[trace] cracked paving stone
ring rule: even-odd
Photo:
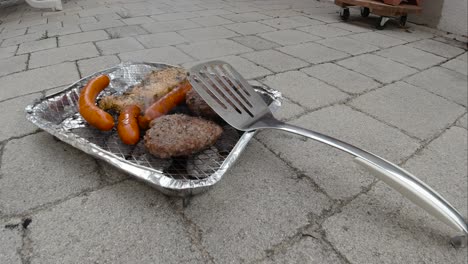
[[[372,189],[369,193],[360,196],[347,205],[338,213],[327,219],[323,224],[328,240],[352,263],[467,263],[468,257],[465,249],[455,249],[449,244],[449,239],[452,232],[450,228],[404,198],[398,193],[380,181]],[[436,190],[458,209],[466,219],[468,206],[467,187],[467,130],[455,127],[448,130],[440,137],[429,144],[422,152],[410,159],[404,167]]]
[[[22,263],[21,258],[19,252],[22,246],[22,233],[19,226],[15,224],[6,223],[4,222],[0,222],[0,263],[17,264]]]
[[[270,258],[258,263],[263,264],[286,264],[290,263],[303,264],[323,264],[327,263],[334,264],[342,264],[347,263],[342,260],[339,257],[331,248],[319,240],[311,237],[305,237],[300,241],[295,244],[284,250],[280,253]]]
[[[438,96],[431,94],[424,90],[403,82],[398,82],[384,87],[361,96],[352,101],[350,104],[355,107],[405,131],[409,134],[424,140],[433,136],[440,132],[447,126],[454,122],[460,116],[465,112],[464,108],[456,104]]]
[[[351,70],[361,73],[377,80],[381,82],[386,83],[392,82],[417,72],[415,69],[409,67],[394,61],[378,56],[371,54],[365,54],[343,60],[338,62],[338,64]]]
[[[288,98],[304,107],[311,109],[323,106],[344,100],[350,96],[329,85],[315,78],[311,77],[300,71],[291,71],[266,77],[262,82],[272,88],[280,91]]]
[[[2,85],[2,89],[0,89],[0,98],[5,99],[28,93],[38,92],[46,89],[68,84],[80,78],[74,62],[69,62],[31,70],[8,75],[0,78],[0,82]]]
[[[0,129],[0,141],[8,139],[12,137],[18,137],[35,131],[38,128],[35,126],[25,118],[25,107],[30,104],[32,104],[34,100],[40,97],[40,94],[35,94],[12,99],[0,103],[0,109],[8,109],[8,111],[0,111],[0,120],[2,120],[2,129]]]
[[[315,215],[319,215],[330,206],[330,200],[307,184],[296,178],[288,167],[280,160],[256,141],[252,141],[237,163],[212,190],[206,193],[193,198],[189,207],[185,209],[185,214],[202,230],[202,243],[214,258],[215,262],[224,263],[235,263],[246,262],[265,257],[265,251],[295,233],[297,229],[308,224],[308,216],[311,212]]]
[[[461,117],[457,123],[457,125],[458,125],[467,129],[468,129],[468,117],[466,113],[462,118]]]
[[[73,263],[77,261],[87,263],[204,263],[200,254],[191,243],[188,233],[181,219],[170,207],[165,197],[152,188],[133,181],[128,181],[93,192],[86,196],[73,198],[50,209],[36,214],[30,226],[31,238],[34,248],[31,263]]]
[[[462,105],[467,106],[468,88],[468,77],[458,72],[453,71],[445,68],[439,67],[434,67],[427,70],[421,72],[412,76],[405,80],[407,82],[411,84],[422,88],[428,91],[432,92],[457,103]]]
[[[321,80],[327,83],[337,87],[343,91],[354,94],[361,93],[367,90],[373,89],[378,87],[380,84],[370,78],[342,67],[335,64],[330,63],[322,64],[303,69],[301,71],[311,76]]]
[[[331,197],[335,199],[347,199],[359,193],[373,181],[374,177],[354,162],[352,156],[329,146],[303,137],[272,130],[259,133],[257,138],[281,157],[310,178]],[[398,162],[409,156],[419,147],[419,143],[396,129],[390,127],[346,106],[333,106],[308,114],[289,123],[296,125],[334,137],[376,154],[394,162]]]
[[[94,159],[84,153],[65,144],[55,140],[52,136],[45,133],[40,133],[13,140],[8,142],[4,149],[1,162],[0,195],[0,208],[7,214],[18,214],[35,207],[62,199],[70,195],[79,193],[85,190],[99,186],[99,175],[95,172],[97,168]]]

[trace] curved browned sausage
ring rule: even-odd
[[[99,93],[103,90],[109,85],[110,81],[109,77],[106,75],[100,75],[90,80],[87,84],[82,90],[80,94],[79,101],[79,112],[86,121],[92,126],[100,130],[106,131],[111,130],[114,126],[114,121],[112,116],[108,113],[99,108],[95,103],[97,97]]]
[[[139,107],[135,105],[131,105],[124,108],[121,112],[118,119],[117,131],[119,136],[123,143],[130,145],[134,145],[138,142],[140,138],[140,134],[138,122],[138,117],[141,111]]]

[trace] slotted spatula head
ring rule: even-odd
[[[258,93],[256,93],[252,86],[229,64],[223,61],[216,60],[196,65],[189,70],[189,80],[192,86],[195,90],[217,114],[223,118],[228,123],[237,129],[246,131],[252,129],[250,126],[266,114],[271,114],[268,106]]]

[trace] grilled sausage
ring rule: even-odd
[[[140,132],[138,122],[138,117],[141,111],[139,107],[135,105],[131,105],[124,108],[121,112],[118,119],[117,131],[119,136],[123,143],[130,145],[134,145],[139,141],[140,137]]]
[[[92,126],[100,130],[105,131],[111,130],[114,126],[114,120],[112,116],[108,113],[99,108],[95,103],[97,97],[99,93],[103,90],[109,85],[110,81],[109,77],[106,75],[100,75],[90,80],[87,84],[82,90],[80,94],[79,101],[79,112],[84,119]]]
[[[145,114],[139,118],[139,123],[142,128],[146,129],[149,125],[150,121],[168,113],[174,107],[183,102],[188,91],[192,88],[189,82],[185,81],[178,87],[174,89],[154,103],[145,110]]]

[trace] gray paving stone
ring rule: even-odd
[[[28,55],[19,55],[21,56],[17,56],[1,59],[0,60],[0,76],[2,76],[21,71],[25,70],[27,66]]]
[[[17,49],[17,46],[7,46],[9,47],[1,48],[0,49],[0,59],[6,58],[14,56]]]
[[[344,58],[349,56],[349,54],[335,50],[319,44],[315,43],[306,43],[302,44],[284,47],[277,49],[285,53],[296,57],[302,59],[306,61],[314,64],[332,61]]]
[[[121,19],[121,15],[120,17],[117,13],[108,13],[104,14],[96,15],[95,17],[98,21],[109,20],[116,20]]]
[[[46,50],[31,53],[29,64],[29,68],[33,68],[55,64],[67,61],[71,61],[99,56],[99,54],[95,46],[91,43],[83,43],[54,49]]]
[[[66,35],[76,33],[81,32],[81,30],[79,26],[75,24],[66,24],[61,28],[51,29],[47,30],[47,36],[50,37]]]
[[[355,55],[366,53],[378,50],[379,48],[375,46],[368,44],[346,37],[335,37],[317,41],[317,43],[330,47],[334,49],[346,52]]]
[[[284,251],[286,251],[267,259],[258,263],[265,264],[284,264],[289,263],[316,264],[335,263],[333,264],[344,263],[339,257],[333,250],[333,249],[316,239],[311,237],[304,237],[304,238]]]
[[[98,31],[93,31],[78,33],[62,36],[58,37],[58,43],[60,47],[65,46],[88,42],[103,40],[109,39],[109,35],[103,30],[96,30]]]
[[[58,21],[59,22],[53,22],[46,24],[29,27],[27,32],[28,34],[38,32],[43,32],[49,30],[56,30],[62,28],[62,22]]]
[[[87,189],[99,186],[99,177],[95,171],[96,167],[95,161],[86,154],[63,143],[54,140],[52,136],[45,133],[40,133],[15,140],[9,141],[5,147],[2,159],[2,177],[0,180],[0,204],[6,214],[18,214],[43,204],[53,202],[73,194],[79,193]],[[26,166],[23,164],[31,164]]]
[[[161,14],[165,12],[166,11],[162,10],[162,5],[161,8],[154,6],[148,5],[148,2],[145,2],[146,6],[142,6],[135,8],[125,8],[129,11],[119,11],[118,13],[123,17],[132,17],[147,16],[152,15]]]
[[[282,104],[280,108],[275,113],[274,111],[274,116],[280,120],[284,120],[288,119],[293,118],[293,117],[303,113],[307,110],[306,109],[299,105],[290,101],[290,100],[285,98],[282,100]]]
[[[398,80],[404,77],[412,74],[418,72],[414,69],[399,63],[390,60],[385,58],[370,54],[365,54],[359,56],[346,59],[338,62],[338,64],[347,68],[363,74],[373,78],[383,83],[387,83]]]
[[[151,16],[152,19],[156,21],[170,21],[175,20],[188,19],[197,17],[201,16],[193,12],[175,12],[177,13],[172,13],[162,14]]]
[[[333,199],[345,200],[356,195],[374,181],[374,176],[354,162],[352,156],[329,146],[315,141],[291,134],[272,130],[259,133],[257,138],[281,157],[310,178]],[[372,152],[393,162],[399,162],[413,153],[419,147],[419,143],[396,129],[388,126],[364,114],[342,105],[331,106],[301,117],[290,123],[331,136]]]
[[[120,63],[120,59],[117,56],[113,55],[107,55],[109,56],[104,56],[88,59],[86,59],[78,61],[78,65],[80,72],[83,77],[94,73],[101,70],[112,67]]]
[[[45,24],[47,23],[47,19],[45,18],[43,18],[39,17],[41,18],[26,19],[22,19],[19,23],[12,27],[10,28],[22,28],[29,27],[37,25]]]
[[[112,39],[123,38],[127,37],[136,36],[144,34],[147,34],[148,32],[144,30],[144,29],[137,25],[130,25],[132,26],[115,27],[106,29],[106,31]]]
[[[113,39],[96,42],[96,45],[100,51],[103,55],[107,55],[120,53],[134,51],[144,49],[144,46],[141,44],[135,39],[131,37],[124,37],[126,38]]]
[[[305,62],[285,54],[279,52],[274,50],[265,50],[263,51],[259,51],[243,54],[241,56],[262,66],[274,72],[281,72],[295,69],[307,66],[308,64]]]
[[[260,50],[271,49],[279,46],[278,44],[263,39],[256,36],[242,36],[240,37],[236,37],[231,39],[241,44],[254,49],[256,50]]]
[[[272,72],[245,59],[241,57],[237,56],[227,56],[225,57],[215,58],[221,60],[222,60],[232,65],[244,78],[249,79],[259,78],[272,73]],[[202,62],[198,61],[196,62],[190,62],[183,65],[186,69]]]
[[[130,25],[136,25],[152,23],[155,21],[149,17],[145,16],[140,16],[142,17],[135,17],[123,19],[122,20],[125,24]]]
[[[30,224],[31,238],[34,244],[34,252],[30,263],[74,262],[78,259],[83,262],[102,263],[204,263],[200,253],[191,244],[188,232],[184,226],[182,220],[170,207],[164,196],[159,194],[156,190],[135,182],[128,181],[117,185],[94,192],[86,196],[73,198],[49,210],[38,213]]]
[[[219,16],[207,16],[203,17],[199,17],[190,19],[192,21],[196,22],[196,23],[207,27],[216,26],[234,23],[233,21],[223,18]]]
[[[221,9],[206,9],[208,10],[204,10],[193,12],[201,16],[207,16],[220,15],[233,14],[233,12],[227,10]]]
[[[264,15],[257,12],[246,12],[248,13],[230,14],[220,15],[223,17],[236,22],[253,22],[271,18],[270,16]]]
[[[401,40],[397,38],[392,37],[382,34],[375,32],[364,32],[366,33],[362,33],[349,35],[349,37],[354,39],[360,41],[376,46],[384,48],[388,48],[388,47],[400,45],[406,43],[406,41]]]
[[[278,29],[256,22],[245,22],[241,23],[238,23],[226,25],[223,26],[238,33],[244,35],[249,35],[266,32],[273,31],[277,30]]]
[[[0,39],[6,39],[8,38],[20,36],[25,34],[27,29],[25,28],[21,29],[12,29],[10,30],[6,29],[2,31],[1,30]]]
[[[289,17],[294,16],[292,17],[299,16],[303,16],[303,14],[299,12],[295,11],[291,9],[284,9],[282,10],[273,10],[263,11],[259,11],[259,13],[272,17],[277,18],[285,17]]]
[[[429,39],[426,39],[408,44],[409,46],[429,52],[430,52],[436,55],[441,56],[448,58],[451,58],[461,54],[465,51],[464,50],[441,42]]]
[[[318,65],[303,69],[301,71],[311,76],[321,80],[338,88],[343,91],[350,93],[355,94],[361,93],[367,90],[373,89],[379,86],[380,84],[370,78],[332,63],[326,63],[324,64]]]
[[[466,128],[464,129],[468,129],[468,117],[466,113],[465,115],[458,120],[457,125]]]
[[[351,34],[351,32],[346,30],[334,27],[332,27],[328,25],[312,25],[314,26],[302,27],[296,29],[299,30],[318,36],[325,38],[335,37],[347,35]]]
[[[295,102],[307,108],[312,109],[323,106],[346,99],[348,95],[329,85],[317,79],[308,76],[304,73],[299,71],[292,71],[278,74],[266,77],[262,82],[268,86],[281,92],[285,96]]]
[[[383,34],[397,38],[410,42],[428,38],[432,38],[434,36],[431,33],[419,30],[414,30],[402,29],[399,28],[395,29],[389,29],[383,30],[379,33]]]
[[[448,99],[463,105],[467,107],[467,87],[468,85],[467,80],[467,76],[457,72],[447,69],[440,67],[434,67],[429,69],[412,76],[405,80],[407,82],[432,92],[442,96]]]
[[[45,37],[45,34],[41,32],[35,32],[37,33],[28,34],[10,38],[6,39],[2,42],[1,47],[5,47],[20,44],[26,42],[34,41],[42,39]]]
[[[179,31],[177,32],[185,38],[194,41],[202,41],[216,39],[221,39],[233,37],[238,36],[236,33],[220,26],[216,26],[214,27],[198,28],[192,29],[188,29]]]
[[[417,87],[402,82],[398,82],[384,87],[361,96],[349,103],[353,106],[403,130],[412,135],[421,139],[426,139],[431,137],[442,131],[447,126],[455,121],[458,117],[464,113],[464,108],[435,95],[429,93]]]
[[[242,263],[265,257],[265,251],[285,238],[295,233],[299,227],[309,224],[307,215],[311,212],[317,215],[330,206],[330,202],[327,198],[296,178],[285,164],[254,140],[247,148],[237,163],[212,190],[202,195],[194,197],[190,206],[185,209],[186,216],[199,226],[202,231],[202,242],[213,257],[215,262],[224,263]]]
[[[105,20],[103,21],[96,22],[90,23],[85,23],[80,25],[81,29],[84,31],[92,31],[102,29],[112,28],[114,27],[125,26],[125,25],[122,21],[118,20]]]
[[[49,23],[51,21],[62,21],[63,25],[77,25],[87,23],[97,22],[97,19],[93,17],[80,17],[77,15],[65,15],[67,16],[63,16],[53,17],[55,18],[49,17],[48,19]]]
[[[457,58],[452,60],[451,60],[441,65],[441,66],[458,72],[465,75],[468,75],[468,66],[467,62]]]
[[[304,16],[297,16],[293,17],[286,17],[270,19],[263,20],[260,22],[268,25],[279,29],[287,29],[301,27],[312,25],[323,24],[323,23],[317,20],[314,20]]]
[[[278,43],[282,45],[292,45],[307,42],[314,41],[320,39],[320,38],[301,31],[295,30],[278,30],[280,31],[266,32],[268,33],[259,34],[259,36],[268,40]]]
[[[40,97],[40,94],[34,94],[5,101],[0,103],[0,107],[3,109],[8,109],[8,111],[3,111],[0,113],[0,117],[3,123],[3,127],[0,131],[0,141],[6,140],[12,137],[16,137],[31,133],[37,129],[32,123],[26,120],[25,115],[25,107],[33,102],[34,99]]]
[[[179,45],[178,47],[186,53],[198,59],[206,59],[236,54],[253,51],[251,49],[235,42],[231,40],[223,39],[214,40],[198,42],[189,44]]]
[[[341,22],[339,23],[334,23],[330,24],[330,26],[335,27],[349,31],[356,33],[368,32],[371,31],[370,27],[366,27],[361,25],[362,24],[354,24],[347,22]]]
[[[22,246],[22,233],[18,227],[4,227],[9,223],[1,223],[0,230],[0,244],[2,245],[0,248],[0,263],[17,264],[23,263],[19,254]]]
[[[0,89],[0,98],[5,99],[11,98],[16,96],[39,91],[46,89],[68,84],[79,79],[79,76],[76,67],[73,62],[60,64],[41,68],[22,72],[8,75],[0,78],[0,83],[2,83],[2,89]]]
[[[448,241],[451,230],[442,223],[415,206],[392,189],[379,181],[369,193],[358,197],[342,209],[341,212],[327,219],[324,226],[328,240],[352,263],[415,263],[419,262],[432,263],[466,263],[467,259],[466,251],[453,248]],[[434,141],[418,155],[408,161],[405,167],[438,191],[452,203],[466,218],[467,212],[467,196],[466,192],[467,184],[466,172],[467,160],[466,144],[459,144],[460,140],[466,142],[466,130],[459,128],[452,128],[439,138]]]
[[[151,33],[157,33],[162,32],[175,31],[200,27],[200,25],[192,21],[188,20],[178,20],[174,21],[170,21],[158,22],[147,24],[142,24],[141,27]]]
[[[145,47],[149,48],[165,46],[180,44],[188,41],[183,37],[177,33],[175,32],[164,32],[162,33],[158,33],[146,35],[141,35],[137,37],[138,41],[142,43]]]
[[[135,62],[158,62],[172,64],[180,64],[194,60],[190,56],[173,47],[160,47],[162,48],[157,48],[135,51],[122,53],[118,55],[122,62],[132,61]]]
[[[321,21],[328,24],[329,23],[335,23],[340,22],[342,21],[338,14],[311,14],[313,15],[309,15],[309,17],[313,18],[313,19]]]
[[[418,49],[416,49],[406,45],[402,45],[382,50],[377,52],[376,54],[404,64],[413,67],[420,69],[424,69],[440,63],[445,60],[445,58],[438,56],[432,54]]]
[[[28,42],[27,42],[20,44],[18,49],[17,54],[21,54],[33,52],[57,47],[57,39],[55,38],[50,38],[46,39],[36,41]]]
[[[468,60],[468,54],[466,51],[465,53],[455,58],[461,60],[465,62],[467,62]]]
[[[88,8],[78,13],[80,17],[84,17],[100,15],[102,14],[115,13],[121,11],[123,11],[123,9],[119,7],[118,7],[99,6],[92,8]]]

